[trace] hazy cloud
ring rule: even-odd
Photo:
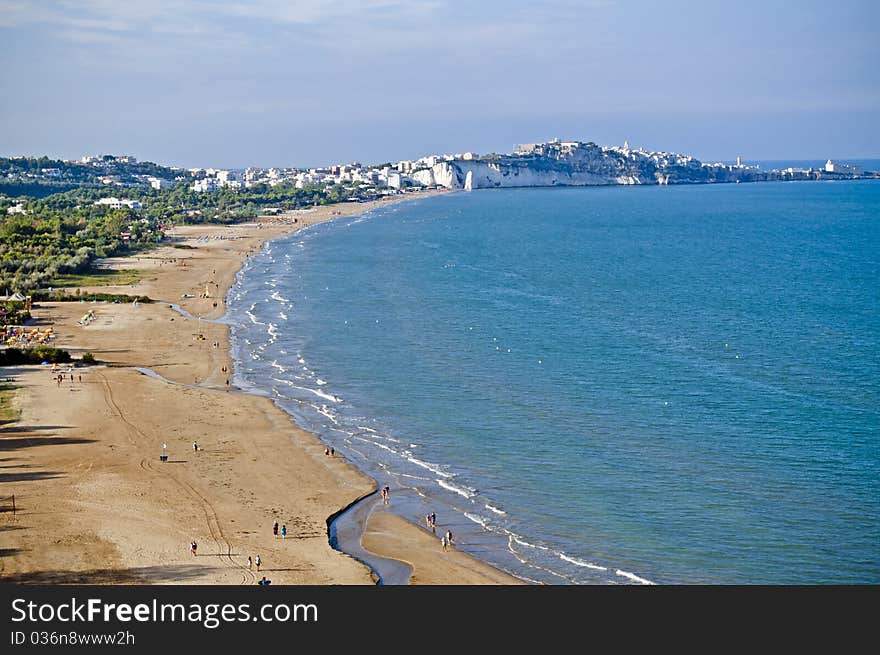
[[[730,156],[730,142],[754,141],[748,152],[786,156],[791,144],[805,148],[834,121],[834,135],[850,134],[851,145],[837,155],[880,149],[877,132],[862,127],[880,121],[880,41],[876,37],[880,4],[863,0],[802,0],[795,9],[781,0],[714,3],[697,0],[542,0],[0,0],[0,93],[12,100],[0,104],[0,123],[17,127],[0,133],[0,151],[60,153],[59,148],[74,148],[73,154],[122,148],[175,163],[234,163],[241,156],[251,163],[321,162],[338,158],[420,154],[446,144],[456,150],[509,148],[512,143],[556,136],[618,142],[641,135],[659,148],[686,149],[699,134],[705,149],[719,148],[715,157]],[[775,145],[772,129],[750,137],[755,120],[780,121],[797,114],[811,117],[789,122]],[[780,139],[797,128],[806,130],[800,141]]]

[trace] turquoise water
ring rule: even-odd
[[[433,509],[439,530],[453,529],[462,549],[529,580],[553,583],[879,583],[880,570],[880,182],[857,181],[628,188],[528,189],[459,193],[386,207],[354,219],[339,219],[274,242],[249,261],[230,294],[237,384],[261,389],[392,491],[392,508],[416,522]]]

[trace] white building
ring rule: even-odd
[[[125,199],[120,199],[113,197],[105,198],[100,199],[93,204],[96,206],[107,206],[113,209],[118,209],[123,207],[127,207],[131,209],[141,209],[143,206],[141,202],[135,200]]]
[[[850,165],[838,162],[834,162],[829,159],[825,165],[825,171],[831,173],[854,175],[861,175],[864,171],[863,167],[854,165]]]
[[[217,184],[215,178],[204,178],[196,181],[191,185],[190,189],[196,192],[211,192],[217,190]]]
[[[148,177],[147,180],[151,188],[158,190],[163,189],[169,188],[173,185],[171,182],[163,178],[153,177]]]
[[[234,181],[239,181],[239,176],[235,172],[227,170],[220,170],[216,172],[216,179],[220,182],[222,186],[229,182]]]
[[[387,177],[387,186],[391,188],[400,189],[403,185],[403,176],[399,173],[390,173]]]
[[[27,211],[24,208],[22,203],[18,204],[8,208],[7,211],[8,214],[19,214],[26,215]]]

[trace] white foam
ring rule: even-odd
[[[484,518],[484,517],[466,512],[464,512],[464,516],[470,520],[478,524],[485,529],[490,529],[488,523],[488,519]]]
[[[395,474],[401,477],[403,477],[410,478],[423,481],[429,481],[432,479],[430,478],[404,473],[397,473]]]
[[[250,311],[257,305],[254,302],[249,309],[244,312],[250,319],[253,324],[258,325],[266,325],[266,324],[258,320],[254,314]]]
[[[554,576],[570,582],[575,582],[573,579],[561,573],[545,567],[541,566],[534,562],[528,560],[517,552],[513,545],[514,542],[536,548],[542,548],[531,544],[528,544],[515,536],[513,533],[509,533],[508,544],[508,550],[523,564],[531,568],[542,571]],[[545,551],[550,549],[543,548]]]
[[[378,447],[399,456],[400,453],[394,449],[384,444],[357,436],[351,437],[358,440],[362,442],[371,444],[373,446]]]
[[[278,382],[284,383],[293,388],[309,392],[323,399],[336,403],[342,402],[342,399],[337,396],[325,393],[320,390],[313,389],[309,387],[300,386],[295,384],[289,380],[283,380],[274,378],[270,378]]]
[[[491,511],[497,514],[502,515],[508,514],[504,511],[489,504],[485,504],[484,506]]]
[[[273,338],[273,342],[277,337],[278,333],[277,327],[274,323],[270,323],[268,324],[267,333]]]
[[[330,412],[326,405],[322,405],[317,411],[324,416],[330,420],[335,424],[338,424],[338,422],[334,415]]]
[[[410,462],[445,478],[451,477],[452,475],[442,470],[438,465],[423,461],[411,456],[406,458]]]
[[[278,316],[283,320],[288,320],[288,316],[283,312],[279,312]]]
[[[608,571],[607,567],[605,567],[587,562],[567,555],[564,553],[558,553],[559,558],[565,561],[573,564],[577,566],[583,567],[595,570]]]
[[[517,543],[523,546],[531,548],[545,551],[549,551],[550,548],[543,546],[538,545],[527,542],[517,535],[511,533],[510,538]]]
[[[327,384],[327,382],[319,378],[315,380],[317,384],[322,386]]]
[[[279,302],[284,303],[288,303],[291,302],[287,299],[283,297],[276,291],[275,291],[269,296],[273,299]]]
[[[445,481],[446,480],[436,480],[439,486],[469,499],[475,496],[477,490],[473,489],[460,487]]]
[[[655,583],[649,580],[640,577],[632,573],[618,569],[615,570],[615,574],[641,584],[646,585],[655,585]]]

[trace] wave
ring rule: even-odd
[[[340,397],[326,393],[318,389],[314,389],[294,384],[292,381],[283,379],[271,378],[271,379],[289,386],[293,388],[311,393],[323,399],[336,403],[343,402]]]
[[[510,535],[510,539],[523,546],[539,550],[546,551],[550,551],[551,549],[545,546],[533,544],[526,541],[518,535],[511,533]]]
[[[465,487],[460,487],[450,483],[445,480],[440,479],[436,480],[438,485],[448,490],[458,494],[468,499],[473,498],[476,494],[477,490]]]
[[[577,583],[574,579],[562,573],[540,565],[537,563],[529,560],[519,553],[513,546],[513,542],[523,545],[544,550],[549,550],[549,549],[534,545],[524,541],[516,535],[512,533],[508,533],[508,551],[522,564],[532,569],[541,571],[571,583]]]
[[[382,449],[392,453],[396,455],[401,455],[398,451],[384,444],[380,443],[361,437],[353,436],[353,438],[363,442]],[[380,466],[383,463],[379,462]]]
[[[508,513],[487,503],[484,506],[491,511],[499,515],[505,515]]]
[[[326,405],[322,405],[321,407],[316,410],[316,411],[330,420],[335,424],[338,424],[336,417],[331,413]]]
[[[423,461],[411,456],[407,456],[406,459],[412,463],[445,478],[450,478],[452,475],[442,470],[438,465],[428,462]]]
[[[290,303],[290,300],[283,297],[276,291],[273,291],[273,292],[270,296],[272,299],[285,304]]]
[[[557,553],[558,557],[562,560],[568,562],[577,566],[583,567],[595,570],[606,571],[609,569],[606,567],[594,564],[569,556],[564,553]]]
[[[632,573],[618,569],[614,571],[616,575],[644,585],[655,585],[655,583],[651,581],[640,577]]]
[[[288,316],[283,312],[279,312],[278,317],[285,321],[289,320],[288,319]]]
[[[266,324],[258,320],[256,316],[251,311],[256,307],[257,303],[253,303],[249,309],[245,310],[245,314],[249,317],[252,323],[256,325],[266,325]]]
[[[488,523],[488,519],[479,515],[464,512],[464,516],[475,523],[487,530],[491,530],[491,529]]]

